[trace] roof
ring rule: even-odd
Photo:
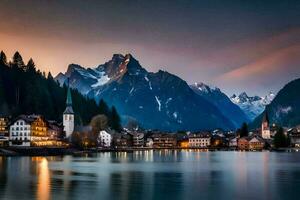
[[[69,87],[68,88],[67,95],[66,104],[66,108],[63,114],[74,114],[74,112],[72,106],[72,100],[71,91]]]
[[[191,134],[190,133],[189,138],[210,138],[211,136],[211,134],[207,133],[200,133],[196,134]]]
[[[38,115],[21,115],[17,117],[13,120],[12,120],[11,124],[14,124],[16,121],[21,120],[25,121],[27,124],[31,124],[33,122],[39,117],[42,117]]]
[[[74,112],[72,106],[67,106],[63,114],[74,114]]]
[[[66,104],[68,106],[72,106],[72,98],[71,94],[70,87],[68,87],[67,95]]]
[[[247,140],[249,142],[253,139],[255,138],[256,139],[261,142],[265,142],[265,141],[261,136],[254,134],[253,135],[246,137],[239,138],[239,140]]]

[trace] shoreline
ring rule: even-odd
[[[0,148],[0,157],[26,156],[54,156],[75,155],[80,155],[88,153],[96,153],[115,152],[115,153],[119,152],[123,152],[132,153],[136,151],[147,151],[151,150],[156,151],[166,150],[175,151],[192,151],[209,152],[220,151],[227,152],[231,151],[242,152],[263,152],[267,151],[272,152],[296,152],[300,151],[300,148],[290,148],[274,149],[252,150],[243,150],[223,148],[123,148],[115,149],[111,148],[103,149],[85,149],[87,150],[81,149],[70,148],[56,147],[16,147],[12,148],[11,146],[6,148]]]

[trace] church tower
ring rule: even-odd
[[[269,123],[270,124],[268,115],[267,111],[265,111],[263,117],[261,128],[261,130],[262,138],[266,139],[270,139],[270,127]]]
[[[63,114],[63,122],[64,130],[66,134],[66,138],[69,138],[73,132],[74,130],[74,112],[72,106],[72,100],[70,88],[68,87],[66,103],[66,108]]]

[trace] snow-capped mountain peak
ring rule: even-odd
[[[210,93],[211,92],[216,91],[220,91],[220,89],[216,87],[208,85],[202,82],[195,82],[194,85],[194,87],[201,91],[202,92]]]
[[[264,111],[266,105],[270,104],[273,99],[275,98],[275,94],[271,92],[267,95],[263,97],[255,96],[250,96],[245,92],[244,92],[237,96],[235,94],[230,97],[231,101],[240,107],[248,116],[252,121],[255,118]]]

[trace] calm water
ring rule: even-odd
[[[144,152],[124,153],[102,153],[77,157],[68,156],[62,157],[0,157],[0,199],[119,199],[219,199],[299,199],[300,193],[300,153],[243,152],[199,152],[177,151],[148,151]]]

